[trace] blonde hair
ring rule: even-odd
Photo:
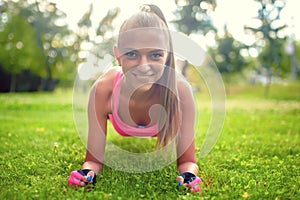
[[[166,20],[160,8],[155,5],[149,4],[145,4],[140,7],[140,11],[129,18],[125,20],[121,27],[119,32],[120,34],[128,30],[140,28],[151,27],[159,28],[166,32],[169,40],[168,47],[168,56],[165,66],[164,71],[162,76],[158,82],[155,86],[160,92],[161,96],[161,103],[164,108],[166,112],[166,116],[165,120],[159,120],[159,128],[160,130],[158,134],[157,144],[157,148],[161,148],[167,145],[174,139],[176,135],[181,122],[179,101],[177,98],[177,87],[176,83],[175,62],[173,51],[173,47],[169,30]]]

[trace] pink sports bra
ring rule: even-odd
[[[148,127],[146,126],[136,126],[138,127],[131,126],[125,123],[120,117],[118,113],[119,104],[119,100],[121,81],[123,74],[120,70],[116,75],[114,79],[113,88],[113,107],[116,109],[112,109],[112,114],[108,114],[108,116],[114,128],[120,135],[125,136],[131,136],[146,137],[144,136],[152,137],[156,137],[158,132],[158,125],[156,124]]]

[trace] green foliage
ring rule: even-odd
[[[69,78],[74,76],[76,71],[75,67],[67,64],[69,59],[75,63],[77,57],[73,56],[77,53],[73,46],[75,42],[72,38],[72,34],[70,30],[67,29],[67,25],[64,21],[65,15],[63,12],[56,8],[56,5],[43,0],[43,1],[32,3],[28,3],[24,5],[23,9],[20,10],[20,14],[29,21],[31,25],[36,31],[35,38],[39,45],[41,53],[42,51],[45,58],[44,68],[45,66],[46,78],[49,80],[56,78],[65,76]],[[63,75],[59,75],[64,70],[59,70],[63,67],[66,68],[65,71],[70,72]]]
[[[259,74],[262,70],[267,73],[262,75],[267,76],[267,85],[269,86],[272,76],[286,78],[291,71],[291,58],[286,54],[285,50],[286,38],[289,37],[284,32],[286,25],[281,19],[281,11],[285,6],[286,0],[274,0],[270,1],[258,0],[254,0],[261,6],[257,11],[257,17],[253,19],[255,26],[245,26],[245,32],[252,34],[256,37],[256,42],[250,46],[247,46],[235,40],[226,29],[224,37],[219,37],[216,33],[216,46],[209,49],[209,54],[215,62],[218,68],[221,73],[236,73],[249,66],[250,61],[251,61],[249,57],[245,57],[249,48],[256,48],[259,54],[257,61],[253,62],[254,68]],[[170,22],[175,24],[177,30],[189,35],[195,33],[204,35],[209,32],[217,32],[210,18],[210,12],[212,12],[217,5],[216,1],[196,0],[176,0],[177,8],[174,12],[178,19]],[[299,48],[296,44],[296,56],[300,55],[300,54],[297,54]],[[299,58],[292,62],[299,63]],[[299,71],[297,68],[298,72],[294,73],[296,76]]]
[[[192,33],[200,33],[204,35],[211,31],[212,31],[216,32],[216,28],[215,28],[209,15],[209,12],[213,10],[216,6],[216,1],[214,0],[176,0],[175,2],[178,6],[176,11],[174,12],[177,17],[177,19],[170,22],[175,24],[178,30],[188,35]]]
[[[92,22],[90,18],[93,10],[93,4],[90,4],[89,8],[84,14],[78,22],[79,23],[77,23],[79,27],[90,27],[92,26]]]
[[[282,51],[284,44],[284,39],[281,33],[287,26],[281,22],[280,17],[281,12],[285,5],[285,0],[274,0],[270,1],[256,0],[260,5],[256,19],[256,21],[260,23],[260,27],[252,27],[246,26],[244,30],[252,32],[256,36],[257,40],[255,45],[258,49],[260,53],[259,57],[259,61],[262,67],[267,70],[267,77],[270,79],[274,72],[278,71],[278,68],[282,68],[280,64],[284,55]],[[269,80],[268,82],[268,83],[272,80]]]
[[[247,49],[247,47],[243,44],[242,43],[237,41],[227,32],[227,33],[224,37],[216,39],[217,43],[217,47],[213,48],[213,47],[209,49],[209,56],[211,56],[220,72],[221,73],[229,73],[240,72],[248,64],[245,58],[242,56],[241,51]]]
[[[30,69],[34,73],[41,76],[45,75],[43,68],[44,63],[43,56],[35,39],[36,32],[30,25],[22,16],[18,15],[13,15],[9,17],[8,22],[4,26],[2,31],[0,31],[0,61],[5,71],[13,74],[17,74],[26,69]]]
[[[118,7],[109,10],[104,18],[100,20],[98,25],[94,31],[91,27],[91,20],[90,18],[93,11],[93,5],[91,4],[89,8],[86,12],[82,17],[78,23],[78,26],[80,30],[78,34],[78,43],[83,44],[87,42],[87,41],[93,46],[89,49],[82,49],[82,51],[86,51],[87,57],[82,58],[79,62],[86,62],[89,55],[97,59],[103,59],[106,54],[114,55],[113,51],[113,47],[115,43],[114,32],[114,28],[112,24],[114,20],[120,12],[120,8]],[[95,33],[97,39],[93,39],[89,38],[89,31],[93,30]],[[103,67],[102,65],[97,67]]]
[[[262,67],[268,68],[268,67],[272,69],[272,75],[275,75],[283,77],[287,75],[288,72],[290,72],[290,66],[286,64],[285,60],[287,60],[289,56],[285,53],[284,48],[285,40],[281,39],[275,39],[277,40],[273,40],[267,41],[262,51],[259,55],[259,59],[261,63]]]
[[[285,78],[290,76],[292,79],[292,68],[291,70],[292,65],[295,65],[296,70],[295,75],[297,77],[293,77],[295,78],[299,77],[300,73],[300,64],[299,66],[300,60],[300,53],[299,55],[300,47],[300,42],[298,41],[292,41],[292,43],[294,46],[294,55],[288,55],[286,52],[286,46],[289,41],[288,40],[279,40],[275,42],[280,43],[282,43],[277,45],[278,50],[280,58],[276,60],[279,61],[278,65],[274,65],[273,63],[273,73],[277,75],[278,76]],[[262,54],[262,56],[266,57],[267,51],[263,51]],[[269,45],[267,45],[266,50],[268,46],[269,48]]]
[[[0,63],[7,72],[14,74],[19,73],[25,69],[29,69],[33,73],[43,78],[47,81],[43,89],[50,90],[54,79],[65,77],[64,82],[69,82],[71,78],[74,79],[76,71],[73,63],[71,66],[70,62],[76,62],[77,56],[76,45],[74,45],[76,38],[68,29],[64,21],[65,14],[56,8],[55,4],[49,2],[45,0],[42,0],[37,2],[29,1],[4,1],[4,3],[0,5],[2,10],[0,24],[2,28],[0,31],[1,52]],[[60,72],[68,72],[63,75]]]
[[[178,188],[175,180],[177,172],[175,163],[158,171],[140,174],[131,174],[118,171],[105,167],[103,173],[99,174],[98,182],[93,191],[87,192],[84,188],[80,188],[76,191],[67,187],[67,180],[71,171],[80,168],[85,154],[85,148],[78,135],[74,126],[72,110],[72,91],[57,91],[51,94],[47,93],[0,94],[0,106],[1,114],[0,135],[1,147],[0,168],[1,172],[0,179],[0,199],[201,199],[198,194],[191,194],[182,188]],[[290,85],[276,85],[266,100],[262,94],[263,87],[247,85],[232,87],[232,91],[227,100],[226,105],[227,114],[222,134],[212,152],[204,158],[199,158],[199,151],[197,151],[198,161],[200,168],[200,176],[203,180],[203,199],[299,199],[300,147],[299,149],[300,135],[299,117],[300,111],[300,95],[294,91],[300,91],[299,83],[294,83]],[[201,112],[199,125],[197,127],[197,135],[196,144],[200,149],[206,129],[210,122],[211,106],[209,99],[204,97],[205,93],[196,93],[197,105]],[[137,147],[137,142],[128,140],[116,144],[121,145],[127,145],[123,148]],[[124,137],[118,137],[120,141]]]

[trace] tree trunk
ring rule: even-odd
[[[16,91],[17,81],[17,77],[15,73],[12,73],[11,76],[10,88],[10,92],[15,92]]]
[[[272,80],[272,73],[270,68],[267,68],[267,72],[266,77],[267,78],[265,87],[264,96],[267,97],[269,96],[270,88]]]

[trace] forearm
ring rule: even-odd
[[[85,161],[82,166],[82,169],[88,169],[92,170],[96,173],[98,173],[102,170],[103,164],[101,163],[104,163],[99,160],[101,159],[97,159],[90,151],[87,151],[86,154]]]
[[[106,98],[103,96],[107,96],[106,91],[101,90],[106,86],[100,87],[101,84],[99,82],[94,85],[90,94],[89,102],[88,107],[88,134],[87,149],[86,154],[85,161],[82,166],[82,169],[88,169],[92,170],[96,173],[99,173],[102,169],[104,160],[104,156],[106,140],[107,118],[107,114],[105,106]]]
[[[197,164],[193,162],[182,162],[184,163],[179,163],[177,167],[178,167],[178,170],[180,174],[185,172],[189,172],[194,174],[194,175],[198,176],[199,168]]]
[[[177,162],[177,167],[180,174],[185,172],[189,172],[192,173],[197,176],[199,171],[199,168],[197,164],[197,159],[195,153],[196,152],[194,142],[192,142],[192,143],[178,159]],[[179,151],[178,151],[179,153],[181,152]]]

